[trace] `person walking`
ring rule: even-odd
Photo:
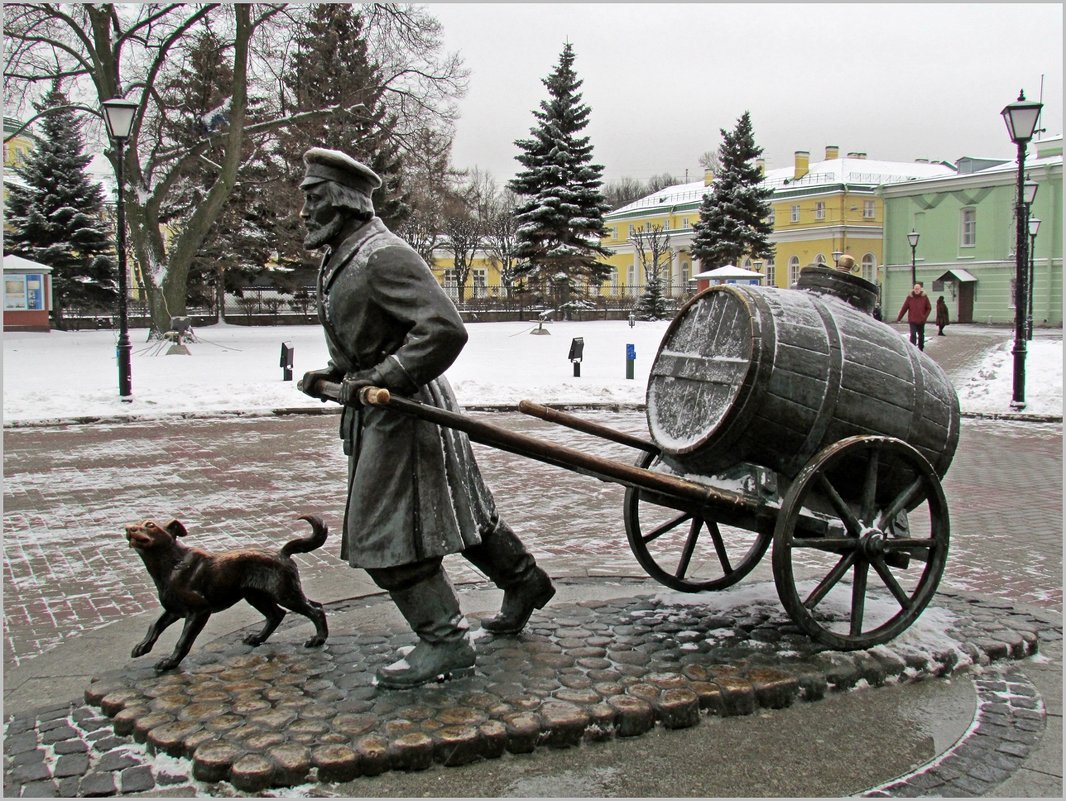
[[[936,305],[936,313],[935,322],[938,328],[938,336],[944,336],[944,327],[949,324],[949,314],[947,306],[943,296],[939,296]]]
[[[433,407],[459,412],[459,405],[444,374],[464,347],[468,336],[454,303],[449,299],[422,258],[375,215],[371,195],[383,182],[370,168],[339,151],[313,147],[305,153],[304,202],[300,215],[306,228],[305,248],[325,250],[318,277],[318,312],[331,358],[327,367],[307,372],[297,386],[306,394],[324,400],[322,381],[340,384],[337,400],[344,406],[339,431],[348,460],[348,485],[341,554],[350,566],[365,569],[375,583],[387,592],[420,640],[412,651],[376,673],[379,686],[403,689],[471,672],[476,658],[455,591],[441,564],[445,554],[460,553],[504,591],[500,614],[482,621],[482,628],[496,635],[518,634],[536,608],[542,608],[556,592],[552,582],[501,517],[480,472],[466,434],[384,408],[361,406],[359,391],[368,386],[379,386]]]
[[[910,330],[909,341],[923,351],[925,342],[925,325],[932,309],[928,296],[924,293],[923,282],[917,282],[906,298],[897,317],[898,323],[906,313]]]

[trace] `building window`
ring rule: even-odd
[[[776,286],[775,266],[774,261],[771,259],[765,263],[765,284],[768,286]]]
[[[487,296],[487,270],[482,268],[472,270],[473,284],[473,296],[479,298]]]
[[[742,265],[744,269],[751,270],[752,268],[752,261],[750,257],[745,258],[743,265]]]
[[[960,231],[960,245],[963,247],[972,247],[976,245],[976,208],[965,208],[961,210]]]
[[[683,229],[687,229],[690,227],[689,218],[685,217],[687,218],[683,218],[683,223],[682,227]]]
[[[634,236],[635,232],[635,227],[631,224],[630,224],[628,229],[628,233],[630,237]]]
[[[455,300],[458,298],[456,272],[454,269],[445,269],[443,272],[443,286],[450,299]]]
[[[815,205],[815,216],[817,220],[825,220],[825,209],[826,209],[824,201],[817,201]]]
[[[775,211],[771,208],[769,215],[767,219],[769,225],[772,227],[775,225]]]
[[[876,260],[873,254],[867,253],[861,258],[861,274],[864,279],[876,283]]]
[[[800,216],[800,205],[791,205],[791,222],[795,223],[799,222]]]
[[[818,253],[815,258],[814,263],[819,266],[826,266],[826,258],[822,253]]]
[[[789,286],[795,285],[798,280],[800,267],[799,256],[793,256],[789,258],[788,273]]]
[[[863,219],[875,219],[875,204],[873,200],[864,200],[863,205]]]

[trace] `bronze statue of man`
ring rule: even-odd
[[[342,384],[338,400],[344,405],[339,431],[348,460],[348,489],[341,558],[364,570],[389,594],[420,640],[407,656],[377,672],[379,685],[396,688],[414,687],[445,675],[460,675],[471,671],[476,658],[455,592],[442,566],[443,555],[460,552],[504,591],[501,612],[481,625],[494,634],[515,634],[524,627],[534,609],[543,607],[556,592],[550,580],[499,514],[477,467],[467,435],[387,409],[359,405],[358,391],[371,384],[443,409],[460,411],[444,373],[464,347],[468,336],[458,312],[421,257],[375,216],[371,195],[382,183],[369,167],[338,151],[314,147],[305,153],[304,204],[300,214],[306,226],[305,247],[325,250],[318,278],[318,311],[331,359],[326,368],[305,373],[298,387],[308,395],[321,398],[320,380]]]

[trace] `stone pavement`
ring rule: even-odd
[[[344,473],[334,438],[335,418],[289,417],[5,430],[5,795],[169,794],[182,795],[285,794],[269,785],[296,785],[303,795],[754,795],[1061,795],[1061,425],[967,420],[960,450],[945,483],[953,520],[952,550],[941,592],[921,621],[890,647],[841,656],[812,649],[784,617],[762,565],[737,591],[679,599],[643,577],[620,534],[621,490],[586,479],[559,481],[559,470],[479,450],[502,509],[561,585],[560,595],[518,640],[478,637],[479,669],[475,677],[406,693],[380,693],[368,683],[374,668],[412,636],[366,578],[336,562],[332,545],[299,559],[309,596],[327,603],[333,632],[325,650],[303,652],[301,622],[291,622],[260,650],[234,644],[256,615],[235,608],[215,617],[178,673],[158,678],[144,660],[125,658],[158,608],[151,585],[121,543],[117,523],[149,515],[176,514],[186,520],[195,543],[209,548],[288,537],[303,510],[335,508]],[[499,595],[459,559],[448,564],[472,623],[498,605]],[[961,363],[980,356],[994,332],[975,332],[930,343],[930,354]],[[943,638],[905,640],[942,614],[957,645],[945,650]],[[604,422],[638,432],[643,416],[621,414]],[[633,457],[596,443],[608,457]],[[540,428],[537,436],[569,436]]]

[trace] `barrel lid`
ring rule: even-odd
[[[750,301],[740,285],[719,285],[704,290],[681,309],[665,333],[650,372],[647,394],[647,415],[652,438],[667,455],[683,456],[702,447],[726,422],[745,386],[752,368],[754,315]]]

